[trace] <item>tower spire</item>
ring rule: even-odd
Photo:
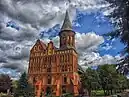
[[[61,31],[66,30],[72,30],[72,24],[70,20],[68,10],[66,10],[65,18],[62,26]]]

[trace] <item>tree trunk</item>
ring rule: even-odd
[[[110,95],[110,90],[107,90],[107,95]]]
[[[106,95],[106,90],[103,89],[104,93],[105,97]]]
[[[113,93],[112,88],[111,90],[111,96]]]
[[[91,96],[91,90],[88,90],[88,95]]]

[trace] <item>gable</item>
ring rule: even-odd
[[[37,40],[36,44],[32,47],[31,52],[37,52],[46,50],[46,46],[42,41],[38,40]]]
[[[54,52],[56,49],[56,48],[51,40],[48,44],[47,51],[48,51],[48,55],[54,54]]]

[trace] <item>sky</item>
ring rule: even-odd
[[[59,39],[58,34],[62,25],[64,18],[66,10],[68,10],[73,27],[73,31],[77,32],[76,33],[76,40],[75,38],[76,45],[76,49],[78,53],[79,59],[78,58],[79,63],[84,69],[88,67],[95,67],[99,65],[110,64],[116,64],[118,59],[122,58],[120,52],[123,50],[124,46],[120,41],[120,40],[115,38],[111,40],[111,37],[105,37],[103,34],[110,32],[114,30],[114,27],[110,18],[106,17],[113,11],[113,8],[110,8],[110,4],[109,3],[104,1],[105,0],[0,0],[0,73],[2,73],[9,74],[13,79],[17,79],[20,75],[22,72],[27,71],[29,58],[29,52],[32,47],[35,43],[37,39],[41,39],[46,44],[51,40],[53,41],[55,46],[59,48]]]

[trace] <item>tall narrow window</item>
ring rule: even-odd
[[[64,66],[62,66],[62,72],[64,72]]]
[[[48,84],[51,84],[51,77],[52,76],[48,75]]]
[[[60,62],[62,62],[62,56],[60,54]]]
[[[70,45],[72,45],[73,41],[72,35],[70,38]]]
[[[68,83],[67,82],[67,78],[68,77],[64,76],[64,84]]]
[[[64,59],[65,56],[63,54],[63,63],[64,61],[65,57]]]
[[[65,67],[65,71],[67,71],[67,64]]]

